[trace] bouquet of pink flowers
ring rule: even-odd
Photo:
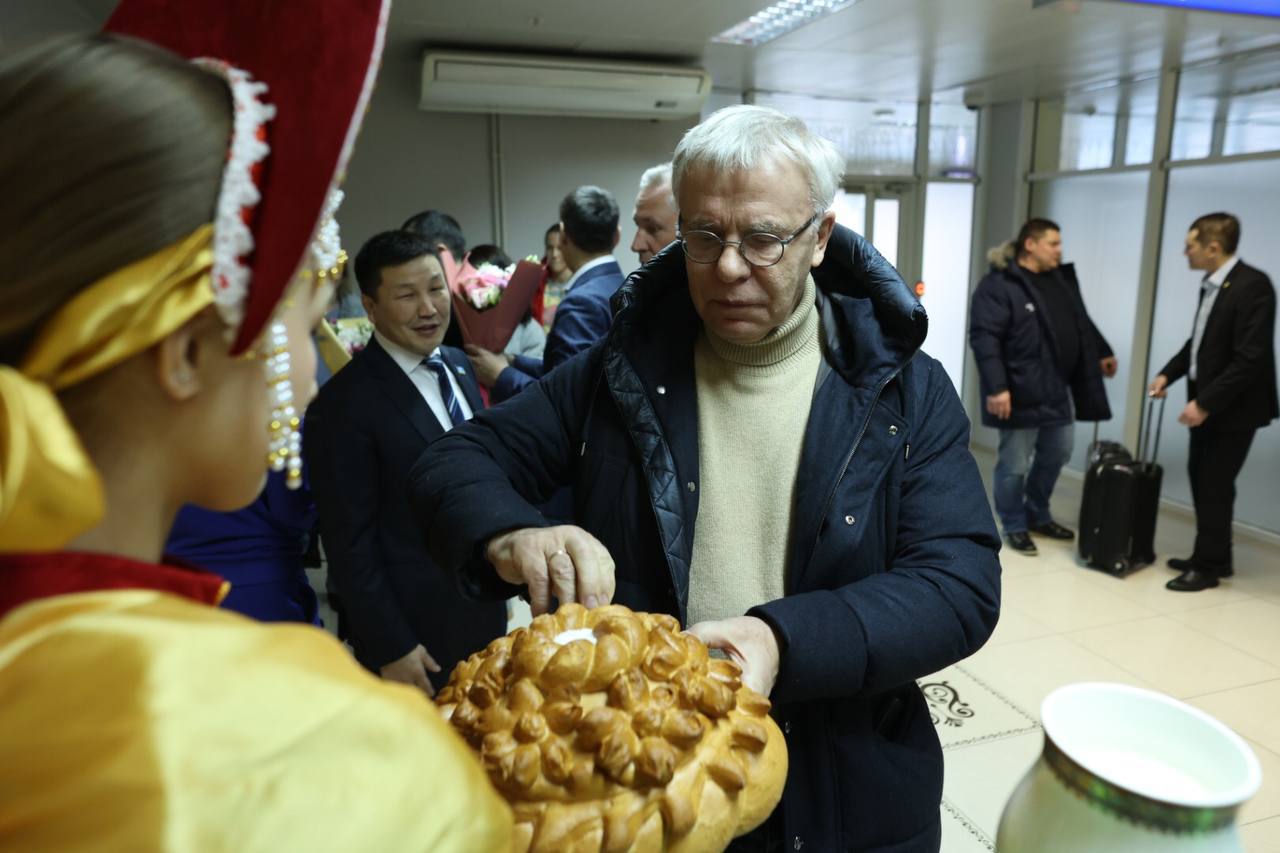
[[[462,279],[459,284],[468,302],[476,309],[482,311],[497,305],[516,267],[515,263],[504,269],[489,263],[483,263],[471,275]]]
[[[464,261],[452,280],[453,316],[461,331],[465,342],[477,345],[494,352],[501,352],[524,316],[543,277],[543,268],[535,261],[524,260],[505,269],[486,263],[477,268]]]

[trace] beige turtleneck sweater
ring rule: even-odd
[[[821,359],[820,327],[814,280],[808,276],[798,309],[780,326],[756,344],[736,345],[715,337],[704,329],[695,346],[696,393],[698,406],[700,491],[692,558],[688,605],[688,624],[742,615],[753,606],[783,597],[795,485],[805,430]]]

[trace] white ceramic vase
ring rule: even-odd
[[[1119,684],[1081,683],[1061,687],[1047,697],[1040,712],[1045,735],[1043,752],[1007,802],[998,828],[997,853],[1201,853],[1242,850],[1235,820],[1239,807],[1258,790],[1262,774],[1255,754],[1237,734],[1204,712],[1159,693]]]

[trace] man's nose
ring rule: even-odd
[[[429,318],[434,316],[439,313],[436,305],[434,301],[429,295],[420,300],[419,305],[419,316]]]
[[[741,253],[739,246],[726,244],[716,264],[717,273],[720,279],[725,282],[732,282],[740,280],[749,275],[751,268]]]
[[[636,234],[630,247],[630,250],[637,253],[648,248],[643,238],[644,231],[637,230]]]

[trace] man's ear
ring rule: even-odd
[[[816,267],[821,264],[825,256],[825,252],[834,228],[836,217],[834,210],[828,210],[817,223],[818,237],[814,250],[811,267]]]
[[[377,305],[373,299],[363,292],[361,292],[360,298],[363,307],[367,316],[372,319]]]
[[[209,353],[205,351],[211,340],[209,336],[201,334],[201,318],[197,317],[162,339],[153,349],[155,370],[158,383],[165,393],[174,401],[187,401],[196,396],[203,387],[199,367],[208,360]]]

